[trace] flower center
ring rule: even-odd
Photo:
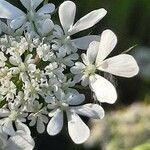
[[[85,71],[86,76],[87,75],[91,75],[95,74],[96,68],[96,66],[91,64],[91,65],[86,66]]]
[[[21,63],[19,66],[20,71],[22,72],[26,72],[26,67],[24,63]]]
[[[62,110],[64,110],[68,109],[69,105],[64,101],[61,101],[60,103],[59,101],[59,105]]]
[[[9,117],[12,121],[15,121],[18,115],[18,112],[16,111],[12,111]]]
[[[28,19],[33,21],[35,17],[35,12],[32,10],[30,10],[27,15]]]
[[[70,40],[70,36],[66,35],[64,36],[63,36],[61,40],[63,41],[61,42],[65,44],[68,43]]]

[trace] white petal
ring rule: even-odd
[[[16,7],[12,5],[6,1],[2,0],[0,0],[0,18],[13,19],[17,18],[21,16],[24,16],[25,15],[23,11],[22,11]]]
[[[65,96],[65,94],[63,90],[59,88],[58,89],[55,93],[54,93],[57,99],[59,100],[63,100],[63,99]]]
[[[104,111],[102,107],[100,105],[96,104],[84,104],[86,105],[75,107],[71,107],[72,111],[73,110],[78,114],[89,117],[89,118],[98,119],[102,119],[104,116]]]
[[[54,110],[50,111],[48,115],[49,117],[53,117],[57,113],[57,109],[55,109],[55,105],[54,108],[52,108]],[[50,104],[48,106],[49,109],[51,109],[51,105]],[[53,106],[52,106],[53,107]],[[56,106],[57,107],[57,106]]]
[[[0,148],[3,150],[4,148],[5,146],[6,148],[7,142],[7,135],[3,133],[2,132],[0,129]]]
[[[22,26],[25,22],[26,21],[26,17],[24,16],[20,16],[22,17],[19,17],[11,21],[10,26],[12,29],[17,29]]]
[[[117,94],[115,88],[112,84],[112,83],[107,80],[101,76],[96,74],[92,76],[90,76],[89,80],[90,80],[89,82],[91,90],[95,93],[96,96],[98,101],[103,102],[109,103],[112,104],[117,100]]]
[[[36,71],[36,65],[34,64],[29,64],[28,67],[28,71],[32,72],[32,73]]]
[[[96,60],[96,64],[97,66],[109,55],[116,45],[117,43],[117,38],[115,34],[110,30],[106,30],[102,32],[100,41],[99,50]]]
[[[76,83],[78,83],[82,80],[83,74],[78,74],[74,76],[73,81]]]
[[[71,73],[75,74],[79,74],[82,73],[83,69],[85,69],[85,65],[84,64],[80,62],[76,62],[75,65],[76,66],[74,66],[70,69]]]
[[[52,20],[51,19],[47,19],[43,22],[42,29],[42,35],[45,35],[51,32],[54,27],[54,24]]]
[[[40,118],[40,116],[37,120],[37,129],[38,133],[43,133],[45,130],[45,126],[43,122]]]
[[[35,10],[42,2],[44,0],[20,0],[24,7],[28,10],[30,10],[30,7]]]
[[[31,0],[31,7],[35,10],[43,1],[44,0]]]
[[[3,129],[3,132],[9,135],[14,135],[15,133],[15,129],[14,131],[13,125],[11,120],[7,119],[3,126],[2,131]]]
[[[72,26],[73,25],[76,11],[76,7],[75,3],[74,3],[70,1],[66,1],[62,3],[59,8],[59,15],[60,21],[62,25],[65,32],[69,32],[68,31]]]
[[[99,46],[99,42],[95,41],[94,41],[92,42],[91,42],[88,49],[87,50],[87,56],[90,63],[93,64],[95,62],[97,54],[98,54]]]
[[[20,1],[24,7],[28,10],[29,10],[31,2],[30,0],[20,0]]]
[[[136,61],[131,55],[125,54],[121,54],[119,55],[118,55],[114,57],[107,59],[102,63],[101,67],[97,68],[100,70],[110,73],[115,75],[125,77],[129,77],[127,78],[135,76],[139,72],[139,68]]]
[[[89,60],[86,54],[82,53],[84,54],[81,54],[81,56],[83,63],[87,66],[91,64],[89,61]]]
[[[23,131],[26,135],[30,135],[31,134],[30,130],[27,125],[19,121],[16,121],[15,124],[18,132],[19,130]]]
[[[34,144],[29,141],[29,137],[31,140],[31,136],[25,136],[25,137],[22,135],[18,135],[20,134],[16,135],[12,137],[10,137],[7,143],[7,146],[4,148],[7,150],[33,150],[34,146]],[[32,140],[33,142],[33,139]]]
[[[76,144],[80,144],[84,142],[89,138],[90,132],[89,128],[88,127],[81,119],[76,113],[71,112],[67,112],[68,124],[68,131],[71,138]]]
[[[89,84],[89,75],[83,75],[82,78],[81,85],[85,87]]]
[[[9,110],[4,108],[0,108],[0,117],[3,117],[1,118],[6,117],[10,114],[10,111]]]
[[[74,39],[72,41],[75,46],[79,49],[83,49],[84,50],[88,49],[89,45],[92,41],[99,41],[100,40],[100,36],[94,35],[88,35],[90,36],[85,36],[80,38]]]
[[[57,111],[48,124],[47,129],[48,134],[54,136],[52,135],[56,135],[62,130],[63,124],[63,113],[59,108]]]
[[[15,135],[9,138],[9,140],[8,140],[6,149],[9,150],[33,150],[35,144],[31,136],[30,135],[30,131],[28,127],[24,124],[20,122],[19,124],[19,121],[16,125],[17,129],[17,131]]]
[[[36,124],[36,120],[34,116],[34,119],[32,116],[31,120],[31,123],[30,121],[29,126],[34,126]],[[28,119],[29,121],[31,116],[28,116]]]
[[[51,3],[47,4],[40,8],[37,12],[39,15],[43,14],[41,15],[51,13],[55,10],[55,5]]]
[[[0,20],[0,35],[2,31],[3,32],[7,34],[11,34],[9,33],[11,32],[9,27],[3,22]]]
[[[22,62],[21,58],[19,57],[10,56],[9,59],[9,61],[12,65],[17,66]]]
[[[76,33],[89,28],[93,26],[97,23],[105,16],[107,12],[106,10],[102,8],[102,9],[95,10],[89,13],[76,22],[74,26],[69,30],[70,35],[72,35]]]
[[[85,99],[85,96],[82,94],[71,94],[67,100],[69,105],[78,105],[82,103]]]

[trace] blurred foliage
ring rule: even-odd
[[[140,145],[134,148],[133,150],[150,150],[150,143],[147,143]]]
[[[131,106],[125,109],[117,111],[113,111],[109,113],[107,113],[104,119],[100,121],[94,120],[91,123],[92,128],[91,133],[91,135],[89,139],[85,144],[85,148],[99,150],[100,148],[103,150],[147,150],[150,145],[145,143],[150,142],[150,104],[149,106],[141,104],[132,104]]]

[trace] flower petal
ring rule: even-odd
[[[90,36],[85,36],[80,38],[74,39],[72,41],[76,48],[77,47],[79,49],[83,49],[84,50],[88,49],[89,45],[92,41],[99,41],[100,40],[100,36],[94,35],[88,35]]]
[[[75,65],[76,66],[74,66],[70,69],[71,73],[75,74],[79,74],[83,72],[83,69],[85,69],[85,65],[84,64],[80,62],[76,62]]]
[[[54,12],[55,8],[55,5],[51,3],[47,4],[40,8],[37,12],[39,15],[43,14],[41,15],[45,14],[48,14]]]
[[[75,3],[74,3],[70,1],[66,1],[62,3],[59,8],[59,15],[60,21],[62,25],[65,32],[66,34],[68,31],[72,26],[73,25],[76,11],[76,7]]]
[[[11,135],[11,136],[15,134],[15,129],[14,131],[13,125],[11,120],[7,119],[3,125],[2,129],[5,134]]]
[[[89,13],[76,22],[73,27],[69,30],[70,35],[72,35],[83,30],[87,29],[91,27],[101,20],[106,14],[107,12],[106,10],[102,8],[102,9],[95,10]]]
[[[73,79],[74,82],[77,83],[78,83],[82,80],[83,74],[76,74]]]
[[[100,41],[99,50],[96,60],[96,64],[97,66],[109,55],[116,45],[117,43],[117,38],[115,34],[110,30],[106,30],[102,32]]]
[[[85,87],[88,86],[89,82],[89,75],[84,74],[82,77],[81,85]]]
[[[29,0],[20,0],[20,1],[24,7],[28,10],[30,9],[31,1]]]
[[[8,109],[4,108],[0,108],[0,116],[1,118],[6,117],[10,115],[10,111]]]
[[[89,61],[89,60],[86,54],[82,53],[84,54],[81,54],[81,56],[83,63],[87,66],[91,64]]]
[[[104,116],[104,111],[102,107],[100,105],[96,104],[84,104],[86,105],[75,107],[71,107],[71,110],[75,111],[77,114],[89,117],[89,118],[98,119],[102,119]]]
[[[67,100],[69,105],[79,105],[80,104],[85,100],[85,96],[82,94],[70,94]]]
[[[26,21],[26,17],[25,16],[21,16],[11,21],[10,26],[12,29],[17,29],[21,27],[25,22]]]
[[[42,2],[44,0],[20,0],[23,6],[28,10],[30,10],[30,7],[35,10]]]
[[[45,35],[51,32],[54,27],[54,24],[52,20],[51,19],[47,19],[43,22],[41,23],[43,23],[42,28],[42,32],[41,30],[43,36],[44,35]]]
[[[30,133],[30,131],[28,127],[24,124],[20,122],[19,124],[19,121],[16,125],[17,129],[16,134],[8,139],[7,145],[6,148],[8,150],[22,150],[20,149],[27,150],[33,150],[33,149],[35,145],[34,141],[31,136]]]
[[[16,7],[12,5],[6,1],[4,0],[0,0],[0,18],[13,19],[17,18],[21,16],[24,16],[25,14],[25,13]]]
[[[88,127],[81,119],[76,113],[72,112],[67,112],[68,124],[68,131],[71,138],[76,144],[80,144],[86,141],[88,138],[90,134],[90,131]]]
[[[97,54],[98,54],[99,46],[99,42],[95,41],[91,42],[88,49],[87,50],[87,56],[90,63],[91,64],[93,64],[95,62]]]
[[[59,108],[57,111],[48,124],[47,129],[48,134],[54,136],[52,135],[56,135],[62,130],[63,124],[63,113]]]
[[[136,61],[131,55],[125,54],[121,54],[116,56],[105,60],[98,69],[102,71],[104,71],[118,76],[127,77],[127,78],[135,76],[139,72],[139,68]]]
[[[15,124],[18,132],[19,130],[23,131],[26,135],[30,135],[31,134],[30,130],[27,125],[19,121],[16,121]]]
[[[90,87],[93,92],[94,92],[96,96],[98,101],[103,102],[109,103],[112,104],[116,101],[117,97],[117,94],[115,88],[111,83],[112,82],[110,82],[101,76],[96,74],[92,76],[90,76],[89,81]]]
[[[40,117],[37,119],[37,129],[38,133],[43,133],[45,130],[45,126],[43,122]]]
[[[35,10],[43,1],[44,0],[31,0],[31,7]]]

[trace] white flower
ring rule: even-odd
[[[29,45],[25,37],[22,37],[22,36],[17,39],[18,38],[14,38],[10,36],[6,38],[8,39],[5,41],[5,38],[4,40],[4,44],[7,46],[8,45],[6,52],[6,54],[10,53],[8,54],[13,55],[19,56],[18,55],[20,56],[28,50],[29,46]],[[8,43],[5,43],[6,41]]]
[[[38,132],[39,133],[43,133],[45,130],[45,124],[49,123],[48,122],[48,119],[46,115],[48,114],[47,107],[43,107],[43,106],[42,102],[40,105],[38,101],[34,101],[33,105],[32,108],[33,106],[32,113],[28,116],[28,120],[31,120],[30,124],[28,125],[33,126],[36,124],[36,128]]]
[[[15,108],[8,110],[10,109],[4,108],[0,108],[0,118],[2,118],[0,121],[0,126],[2,131],[6,134],[11,136],[15,135],[15,130],[13,126],[13,122],[17,122],[22,123],[19,121],[21,121],[25,122],[26,120],[27,119],[23,118],[27,116],[27,114],[19,112],[19,110],[16,110],[19,108]]]
[[[55,59],[55,57],[56,57],[51,48],[51,45],[49,44],[43,43],[43,42],[39,44],[36,50],[39,57],[41,59],[44,61],[52,61],[50,60]]]
[[[6,146],[7,142],[7,134],[3,133],[1,126],[1,123],[0,126],[0,149],[2,149]]]
[[[5,78],[1,78],[0,80],[1,86],[0,87],[0,91],[1,95],[5,96],[6,100],[8,101],[13,100],[15,95],[16,95],[16,91],[17,89],[15,84],[10,80],[9,81],[9,77],[8,79],[7,76]]]
[[[34,59],[32,59],[32,54],[28,54],[24,60],[24,63],[23,61],[21,57],[22,56],[20,56],[16,54],[17,55],[10,56],[9,58],[9,62],[16,67],[11,67],[10,70],[11,70],[13,74],[20,74],[20,77],[24,83],[25,82],[28,80],[28,76],[27,73],[30,74],[30,73],[34,73],[36,70],[36,65],[34,63]]]
[[[3,52],[0,52],[0,68],[5,66],[5,62],[7,61],[7,58],[5,57]]]
[[[28,104],[31,105],[29,104],[35,100],[35,99],[39,99],[39,98],[40,87],[38,86],[40,86],[38,82],[34,79],[31,79],[31,81],[25,81],[24,86],[23,84],[24,95],[24,99],[27,100],[28,100]]]
[[[53,108],[55,109],[49,113],[49,116],[52,117],[49,123],[48,122],[47,130],[48,134],[53,135],[54,135],[58,134],[61,130],[63,126],[63,112],[66,112],[68,121],[68,131],[71,138],[76,144],[80,144],[84,142],[88,139],[90,132],[90,131],[86,124],[82,121],[78,115],[78,114],[81,115],[96,119],[100,119],[104,117],[104,111],[102,107],[96,104],[87,104],[80,106],[75,106],[81,104],[84,100],[84,95],[80,94],[69,93],[65,94],[62,90],[58,90],[55,94],[56,98],[54,102],[48,107]]]
[[[122,54],[106,59],[106,58],[114,48],[117,42],[117,38],[115,34],[111,31],[109,30],[105,30],[102,34],[100,39],[100,43],[95,41],[90,44],[88,49],[86,55],[84,54],[82,55],[82,59],[84,63],[78,62],[74,65],[77,65],[73,67],[72,66],[71,71],[74,75],[75,73],[75,80],[78,81],[82,80],[81,84],[84,86],[88,85],[89,82],[90,87],[94,92],[97,98],[100,102],[114,103],[116,101],[117,97],[116,91],[114,87],[111,83],[101,76],[96,73],[97,69],[98,70],[110,73],[114,75],[125,77],[130,77],[134,76],[138,73],[139,69],[137,64],[134,58],[130,55],[126,54]]]
[[[69,35],[70,36],[76,33],[89,28],[96,24],[97,23],[105,16],[107,12],[106,10],[102,8],[102,9],[95,10],[89,13],[80,19],[74,24],[75,15],[76,11],[76,4],[71,1],[66,1],[62,3],[59,8],[59,15],[60,21],[65,33],[64,40],[69,41],[67,40],[71,40],[70,39]],[[77,48],[82,49],[87,49],[88,46],[90,42],[92,42],[94,40],[98,40],[98,36],[92,35],[91,36],[87,36],[70,41],[73,42]]]
[[[7,24],[3,22],[0,20],[0,26],[1,32],[2,32],[8,35],[17,36],[21,36],[24,30],[25,25],[24,25],[20,28],[16,30],[11,28],[10,26],[10,22],[12,21],[8,20],[7,19]]]
[[[78,59],[79,57],[80,56],[76,53],[70,54],[70,55],[65,57],[66,53],[64,52],[62,53],[57,53],[57,56],[55,60],[64,68],[66,68],[66,66],[73,66],[74,65],[74,61]]]
[[[16,130],[14,134],[15,135],[13,135],[8,138],[4,133],[3,136],[5,136],[5,144],[2,145],[3,146],[2,149],[7,150],[33,150],[35,144],[33,139],[32,139],[30,131],[28,127],[24,124],[18,121],[16,123],[15,121]],[[0,147],[1,148],[1,144]]]
[[[27,23],[27,21],[31,22],[34,21],[36,25],[39,21],[41,26],[42,25],[41,30],[42,33],[44,34],[50,31],[53,25],[52,20],[51,22],[50,16],[49,14],[53,12],[55,9],[55,8],[54,4],[47,4],[45,5],[36,12],[36,8],[44,1],[42,0],[20,0],[23,5],[27,10],[28,13],[26,14],[22,11],[16,7],[12,5],[6,1],[5,0],[1,0],[0,3],[0,18],[5,18],[11,20],[10,24],[11,28],[15,29],[19,28]],[[45,30],[45,27],[48,28],[46,32]],[[40,23],[41,20],[43,24]]]

